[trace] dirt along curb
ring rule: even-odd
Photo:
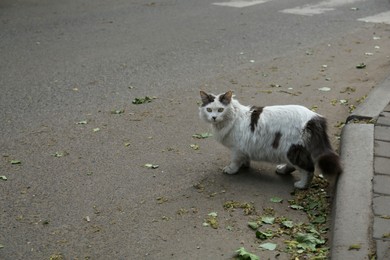
[[[372,208],[375,188],[373,183],[374,175],[374,166],[375,148],[374,144],[375,132],[375,126],[371,123],[376,120],[385,108],[390,103],[390,75],[384,82],[374,88],[366,99],[364,103],[360,105],[348,119],[341,135],[340,155],[344,166],[344,172],[339,177],[337,182],[335,199],[333,211],[332,232],[331,258],[335,260],[344,259],[368,259],[377,251],[378,260],[382,259],[383,251],[382,249],[377,250],[373,236],[373,224],[375,216]],[[390,202],[390,196],[387,196],[389,204]],[[379,247],[381,243],[377,243]]]

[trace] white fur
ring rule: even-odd
[[[302,132],[307,122],[314,117],[319,115],[312,111],[302,106],[296,105],[274,106],[268,106],[264,107],[253,132],[250,127],[252,114],[251,107],[243,105],[233,98],[227,106],[220,102],[219,97],[224,94],[216,95],[214,101],[200,107],[200,118],[211,124],[213,128],[215,139],[221,143],[232,151],[231,163],[223,169],[223,173],[234,174],[243,166],[249,166],[250,160],[261,161],[266,161],[276,163],[283,163],[283,165],[279,165],[277,169],[277,173],[289,173],[294,169],[289,165],[292,165],[287,156],[288,151],[292,145],[304,145]],[[295,183],[295,187],[300,188],[306,188],[312,178],[312,173],[301,170],[302,176],[301,181]],[[271,145],[274,141],[276,132],[281,134],[278,147],[276,149]],[[223,107],[223,112],[217,112]],[[212,112],[206,110],[211,108]]]

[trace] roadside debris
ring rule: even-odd
[[[131,102],[134,104],[143,104],[152,102],[152,100],[158,98],[156,97],[152,97],[146,96],[144,97],[136,98]]]

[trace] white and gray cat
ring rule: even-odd
[[[236,174],[241,167],[249,167],[251,160],[258,161],[265,161],[282,164],[276,166],[276,172],[280,174],[288,174],[298,169],[301,173],[301,179],[294,184],[295,188],[304,189],[309,187],[314,175],[315,165],[316,163],[324,174],[338,174],[342,172],[339,157],[332,149],[327,133],[327,126],[326,119],[320,115],[302,106],[296,105],[270,106],[259,107],[255,106],[244,106],[232,97],[232,91],[216,95],[200,91],[202,103],[200,110],[200,118],[211,124],[214,131],[214,135],[217,140],[232,151],[231,163],[222,170],[226,174]]]

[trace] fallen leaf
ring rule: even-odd
[[[75,124],[81,125],[84,125],[88,123],[87,120],[82,120],[84,121],[80,121]]]
[[[195,150],[199,150],[199,145],[195,144],[190,144],[190,147]]]
[[[216,229],[220,226],[219,225],[217,217],[217,213],[215,212],[211,212],[211,213],[207,215],[209,216],[205,221],[205,223],[209,224],[212,228]]]
[[[352,87],[348,87],[350,86],[347,87],[343,90],[340,91],[340,93],[351,93],[356,91],[356,88]]]
[[[218,216],[217,212],[211,212],[207,215],[213,217],[217,217]]]
[[[150,169],[156,169],[160,166],[156,164],[152,164],[148,163],[143,166]]]
[[[164,197],[157,197],[156,199],[158,204],[160,204],[164,203],[168,201],[168,199]]]
[[[277,203],[282,203],[283,199],[278,197],[273,197],[269,200],[272,202]]]
[[[69,155],[69,153],[65,151],[58,151],[53,154],[51,155],[54,157],[63,157]]]
[[[272,230],[269,230],[265,231],[256,231],[256,237],[262,240],[267,240],[265,239],[271,238],[275,235],[274,234]]]
[[[148,103],[153,102],[151,101],[155,98],[154,97],[152,98],[148,96],[144,96],[146,97],[136,98],[131,102],[134,104],[141,104]]]
[[[362,69],[366,68],[366,64],[365,63],[361,63],[357,65],[356,66],[357,69]]]
[[[265,216],[264,215],[261,219],[262,222],[266,224],[273,224],[275,220],[275,217]]]
[[[305,208],[303,207],[302,206],[293,204],[294,205],[290,205],[290,208],[298,210],[302,210]]]
[[[317,89],[324,92],[327,92],[331,90],[331,88],[327,87],[324,87]]]
[[[7,179],[7,177],[3,175],[1,175],[0,178],[0,180],[2,180],[6,181]]]
[[[260,247],[271,251],[275,250],[277,246],[277,244],[273,243],[263,243],[265,244],[261,244]]]
[[[95,128],[94,127],[93,132],[97,132],[100,131],[100,128]]]
[[[21,164],[21,161],[19,160],[11,160],[11,164],[15,165],[20,164]]]
[[[203,139],[213,136],[211,133],[204,132],[206,133],[201,133],[192,135],[193,138],[202,139]]]
[[[246,250],[244,247],[242,247],[237,250],[236,251],[238,258],[242,260],[260,260],[260,258],[258,256],[247,251]]]
[[[312,222],[312,223],[317,224],[321,224],[326,222],[326,217],[321,215],[322,216],[317,216]]]
[[[382,238],[390,238],[390,233],[385,233],[387,234],[383,234]]]
[[[295,226],[294,225],[292,221],[283,221],[282,224],[283,227],[291,228]]]
[[[256,230],[259,228],[259,224],[256,222],[248,222],[248,225],[251,229]]]
[[[360,250],[361,249],[361,245],[359,244],[353,244],[349,246],[348,250]]]

